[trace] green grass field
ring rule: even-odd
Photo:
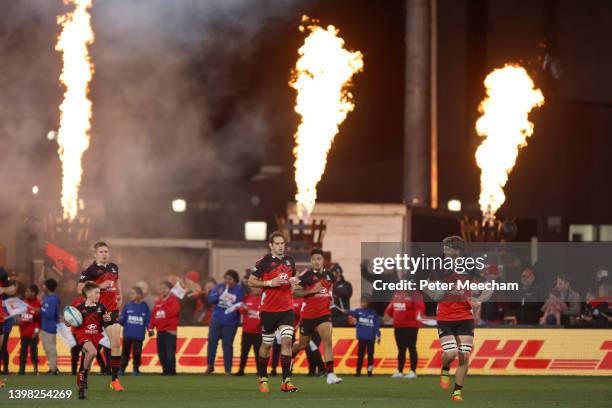
[[[0,405],[13,407],[72,406],[79,403],[90,408],[98,407],[127,408],[145,407],[149,408],[164,407],[178,408],[197,407],[221,408],[228,407],[268,408],[372,407],[432,408],[457,404],[449,400],[449,392],[438,389],[438,377],[426,376],[415,380],[401,379],[392,379],[386,376],[360,377],[345,376],[343,384],[327,386],[322,378],[295,376],[294,383],[302,389],[296,394],[286,394],[279,391],[279,377],[271,377],[271,394],[258,394],[254,376],[239,377],[184,375],[173,377],[146,375],[138,377],[126,376],[121,378],[126,391],[122,393],[111,392],[108,388],[109,377],[90,375],[87,401],[80,401],[74,397],[70,400],[8,400],[8,389],[75,389],[74,377],[63,375],[55,377],[39,376],[8,377],[8,386],[0,392]],[[465,403],[475,407],[571,407],[608,408],[612,406],[612,380],[608,377],[507,377],[482,376],[468,378],[464,391]]]

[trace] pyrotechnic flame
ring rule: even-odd
[[[81,163],[82,155],[89,146],[90,121],[92,113],[92,105],[88,98],[89,84],[93,74],[93,68],[87,47],[95,41],[91,24],[91,17],[88,11],[91,7],[93,0],[64,0],[65,4],[72,3],[76,6],[74,11],[58,17],[58,24],[63,27],[55,49],[63,53],[63,68],[59,79],[65,86],[64,100],[60,106],[61,116],[57,139],[59,146],[58,153],[62,162],[62,194],[61,201],[64,219],[71,221],[75,218],[78,210],[78,199],[79,189],[82,177],[82,167]]]
[[[503,189],[515,164],[519,149],[527,145],[527,138],[533,134],[534,126],[528,119],[528,114],[533,108],[543,105],[544,99],[542,92],[538,89],[534,89],[534,83],[525,70],[521,66],[508,64],[500,69],[496,69],[487,76],[484,82],[487,95],[480,105],[478,110],[483,114],[476,123],[477,133],[484,138],[476,152],[476,161],[481,170],[481,189],[479,203],[485,222],[493,220],[496,212],[506,200]]]
[[[301,116],[301,122],[295,135],[296,144],[293,152],[296,159],[294,164],[295,170],[297,213],[301,219],[307,219],[314,208],[317,196],[316,188],[325,170],[327,156],[340,125],[354,108],[351,94],[347,89],[354,74],[363,70],[363,55],[358,51],[352,52],[344,49],[344,40],[337,36],[338,31],[332,24],[325,29],[310,22],[307,27],[300,26],[300,30],[310,32],[303,45],[297,52],[300,56],[295,67],[294,77],[289,85],[297,91],[295,111]],[[302,21],[309,21],[306,16]]]

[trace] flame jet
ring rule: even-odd
[[[344,48],[344,40],[338,36],[338,30],[330,24],[325,30],[304,16],[303,23],[307,23],[306,27],[300,25],[300,30],[310,32],[302,47],[297,51],[300,56],[296,64],[290,86],[297,91],[295,111],[302,117],[295,136],[295,146],[293,151],[295,158],[295,171],[297,214],[300,219],[307,220],[314,207],[317,196],[316,188],[325,170],[327,156],[340,125],[354,108],[351,94],[347,89],[354,74],[363,70],[363,54],[358,51],[351,52]]]
[[[519,149],[527,145],[527,138],[534,133],[534,124],[528,120],[528,115],[533,108],[543,106],[544,98],[542,92],[534,87],[534,83],[524,68],[517,65],[506,64],[503,68],[495,69],[485,79],[486,96],[479,106],[479,110],[482,114],[476,123],[476,131],[483,139],[475,154],[477,164],[481,171],[480,183],[481,187],[479,202],[485,223],[494,220],[497,211],[505,201],[505,195],[503,189],[514,166],[518,155]]]
[[[62,52],[63,66],[59,81],[65,86],[64,100],[60,106],[60,126],[57,138],[59,147],[58,153],[62,163],[62,185],[61,202],[63,209],[63,218],[68,221],[73,221],[78,211],[78,198],[80,185],[82,178],[82,156],[89,146],[92,110],[92,102],[88,99],[89,85],[93,75],[93,67],[87,47],[93,43],[94,38],[89,11],[92,5],[92,0],[65,0],[65,4],[74,3],[75,10],[57,18],[57,22],[63,28],[55,48],[57,52]]]

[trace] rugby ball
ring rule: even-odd
[[[72,306],[68,306],[64,308],[63,315],[65,321],[69,326],[74,327],[79,327],[82,323],[82,316],[78,309]]]

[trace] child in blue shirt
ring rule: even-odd
[[[356,376],[360,376],[366,350],[368,355],[368,369],[367,367],[368,376],[372,376],[373,370],[374,357],[375,341],[380,344],[381,337],[380,326],[380,318],[377,312],[370,304],[368,298],[364,297],[361,301],[361,308],[350,310],[348,314],[356,319],[356,335],[358,342],[358,355],[356,372]]]
[[[50,278],[44,281],[43,288],[44,295],[41,308],[41,329],[40,334],[44,351],[47,357],[47,364],[49,368],[49,374],[56,375],[60,372],[57,367],[57,357],[56,344],[57,324],[59,323],[60,309],[60,299],[55,293],[58,284],[55,279]]]
[[[139,375],[139,369],[141,362],[142,347],[146,329],[149,324],[151,315],[149,307],[143,300],[144,295],[142,289],[137,286],[133,286],[130,291],[130,297],[131,301],[125,305],[121,313],[119,321],[123,328],[123,337],[121,367],[121,373],[124,373],[129,361],[130,356],[130,352],[133,352],[133,375]]]
[[[216,285],[208,294],[208,302],[215,305],[212,316],[209,328],[207,352],[208,367],[204,374],[212,374],[214,371],[214,364],[219,340],[222,341],[224,368],[227,375],[231,374],[233,354],[233,343],[234,339],[240,319],[240,315],[237,305],[244,299],[244,292],[240,283],[239,277],[237,272],[233,270],[227,270],[224,276],[224,283]]]

